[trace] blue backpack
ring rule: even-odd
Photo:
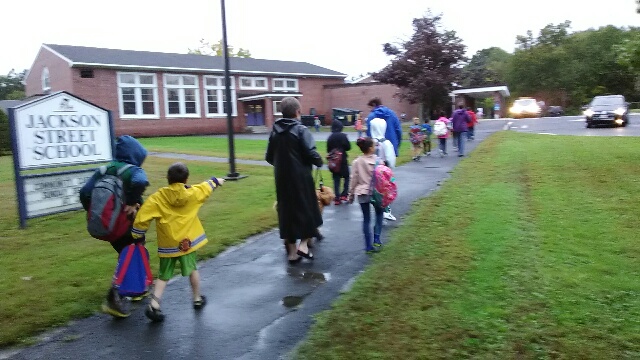
[[[131,244],[125,247],[120,254],[113,278],[113,286],[117,288],[120,295],[124,297],[141,295],[147,292],[153,281],[153,278],[149,263],[149,255],[147,250],[144,245],[139,244]]]

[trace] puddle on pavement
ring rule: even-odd
[[[284,306],[288,308],[292,308],[297,307],[301,304],[304,298],[303,296],[286,296],[282,298],[281,304]]]
[[[331,278],[331,274],[327,273],[315,272],[302,269],[294,268],[288,268],[287,272],[289,276],[300,279],[304,281],[313,283],[320,284],[328,282]]]

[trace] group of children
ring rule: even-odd
[[[176,163],[170,166],[167,172],[168,185],[151,194],[143,203],[141,195],[148,184],[145,172],[140,167],[146,156],[146,151],[138,141],[129,136],[121,136],[116,143],[116,160],[114,164],[125,163],[134,165],[124,173],[123,183],[127,201],[125,209],[132,220],[131,231],[112,243],[118,254],[129,244],[144,243],[145,235],[151,224],[155,219],[158,239],[158,253],[160,260],[159,274],[144,314],[153,322],[162,322],[165,316],[162,312],[160,302],[168,281],[173,275],[175,268],[179,262],[181,274],[190,278],[194,309],[200,309],[206,305],[206,297],[200,293],[200,279],[197,267],[195,252],[208,242],[204,229],[198,217],[198,210],[217,188],[223,185],[224,180],[214,177],[195,185],[188,185],[189,171],[184,163]],[[381,135],[377,139],[372,131],[372,137],[359,137],[356,144],[363,153],[352,162],[348,185],[347,202],[352,203],[357,200],[363,214],[363,230],[366,252],[378,252],[382,245],[381,234],[385,206],[376,197],[377,166],[384,166],[394,199],[397,192],[391,169],[395,167],[395,153],[392,143]],[[414,160],[419,160],[421,155],[431,155],[430,135],[434,134],[439,138],[441,154],[446,155],[446,143],[450,130],[450,120],[442,112],[432,128],[428,121],[423,124],[415,117],[410,128],[410,139],[413,146]],[[117,288],[112,287],[107,294],[107,301],[103,308],[108,313],[117,317],[125,317],[129,315],[118,295]],[[96,173],[80,191],[81,199],[86,210],[91,200],[91,191],[100,174]],[[385,134],[387,121],[376,118],[371,120],[370,125],[376,134]],[[375,222],[371,232],[371,206],[374,210]]]
[[[413,160],[420,160],[421,155],[431,156],[431,134],[437,136],[439,143],[439,149],[440,156],[448,155],[446,143],[449,137],[455,133],[452,130],[452,120],[446,116],[445,112],[441,111],[438,118],[434,123],[433,128],[429,123],[428,119],[421,125],[418,117],[413,118],[413,124],[410,128],[410,138],[413,148]],[[475,135],[474,130],[478,121],[476,115],[471,109],[467,109],[470,121],[467,124],[466,136],[468,141],[474,140]],[[455,140],[454,142],[454,148],[456,148]]]

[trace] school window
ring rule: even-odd
[[[191,75],[178,75],[164,74],[164,81],[167,117],[198,117],[200,113],[199,104],[199,89],[197,76]]]
[[[206,98],[206,113],[208,117],[226,116],[226,101],[225,78],[220,76],[204,76],[204,83]],[[231,96],[232,115],[237,116],[235,87],[233,78],[232,77],[230,82]]]
[[[158,97],[156,75],[147,73],[117,73],[119,99],[120,117],[124,119],[131,118],[158,118],[159,113],[158,108]]]
[[[272,86],[274,91],[298,91],[298,81],[299,80],[295,79],[275,78],[277,79],[273,79],[273,84]]]
[[[251,89],[252,90],[267,90],[267,79],[263,77],[240,77],[240,89],[243,90]]]
[[[281,106],[281,101],[273,101],[273,107],[274,115],[282,115]]]
[[[47,67],[44,67],[41,74],[41,79],[42,91],[45,92],[49,91],[51,88],[50,84],[49,71]]]
[[[83,78],[94,78],[94,74],[93,69],[81,69],[80,72],[80,77]]]

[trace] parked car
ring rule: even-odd
[[[535,117],[539,117],[541,115],[542,109],[536,100],[532,98],[522,98],[515,100],[513,105],[509,110],[513,118]]]
[[[562,107],[560,106],[549,106],[547,110],[547,116],[562,116],[564,113],[564,111]]]
[[[586,125],[587,128],[591,128],[595,125],[602,125],[627,126],[629,121],[629,105],[625,100],[624,96],[620,95],[608,95],[604,96],[595,96],[584,112]]]

